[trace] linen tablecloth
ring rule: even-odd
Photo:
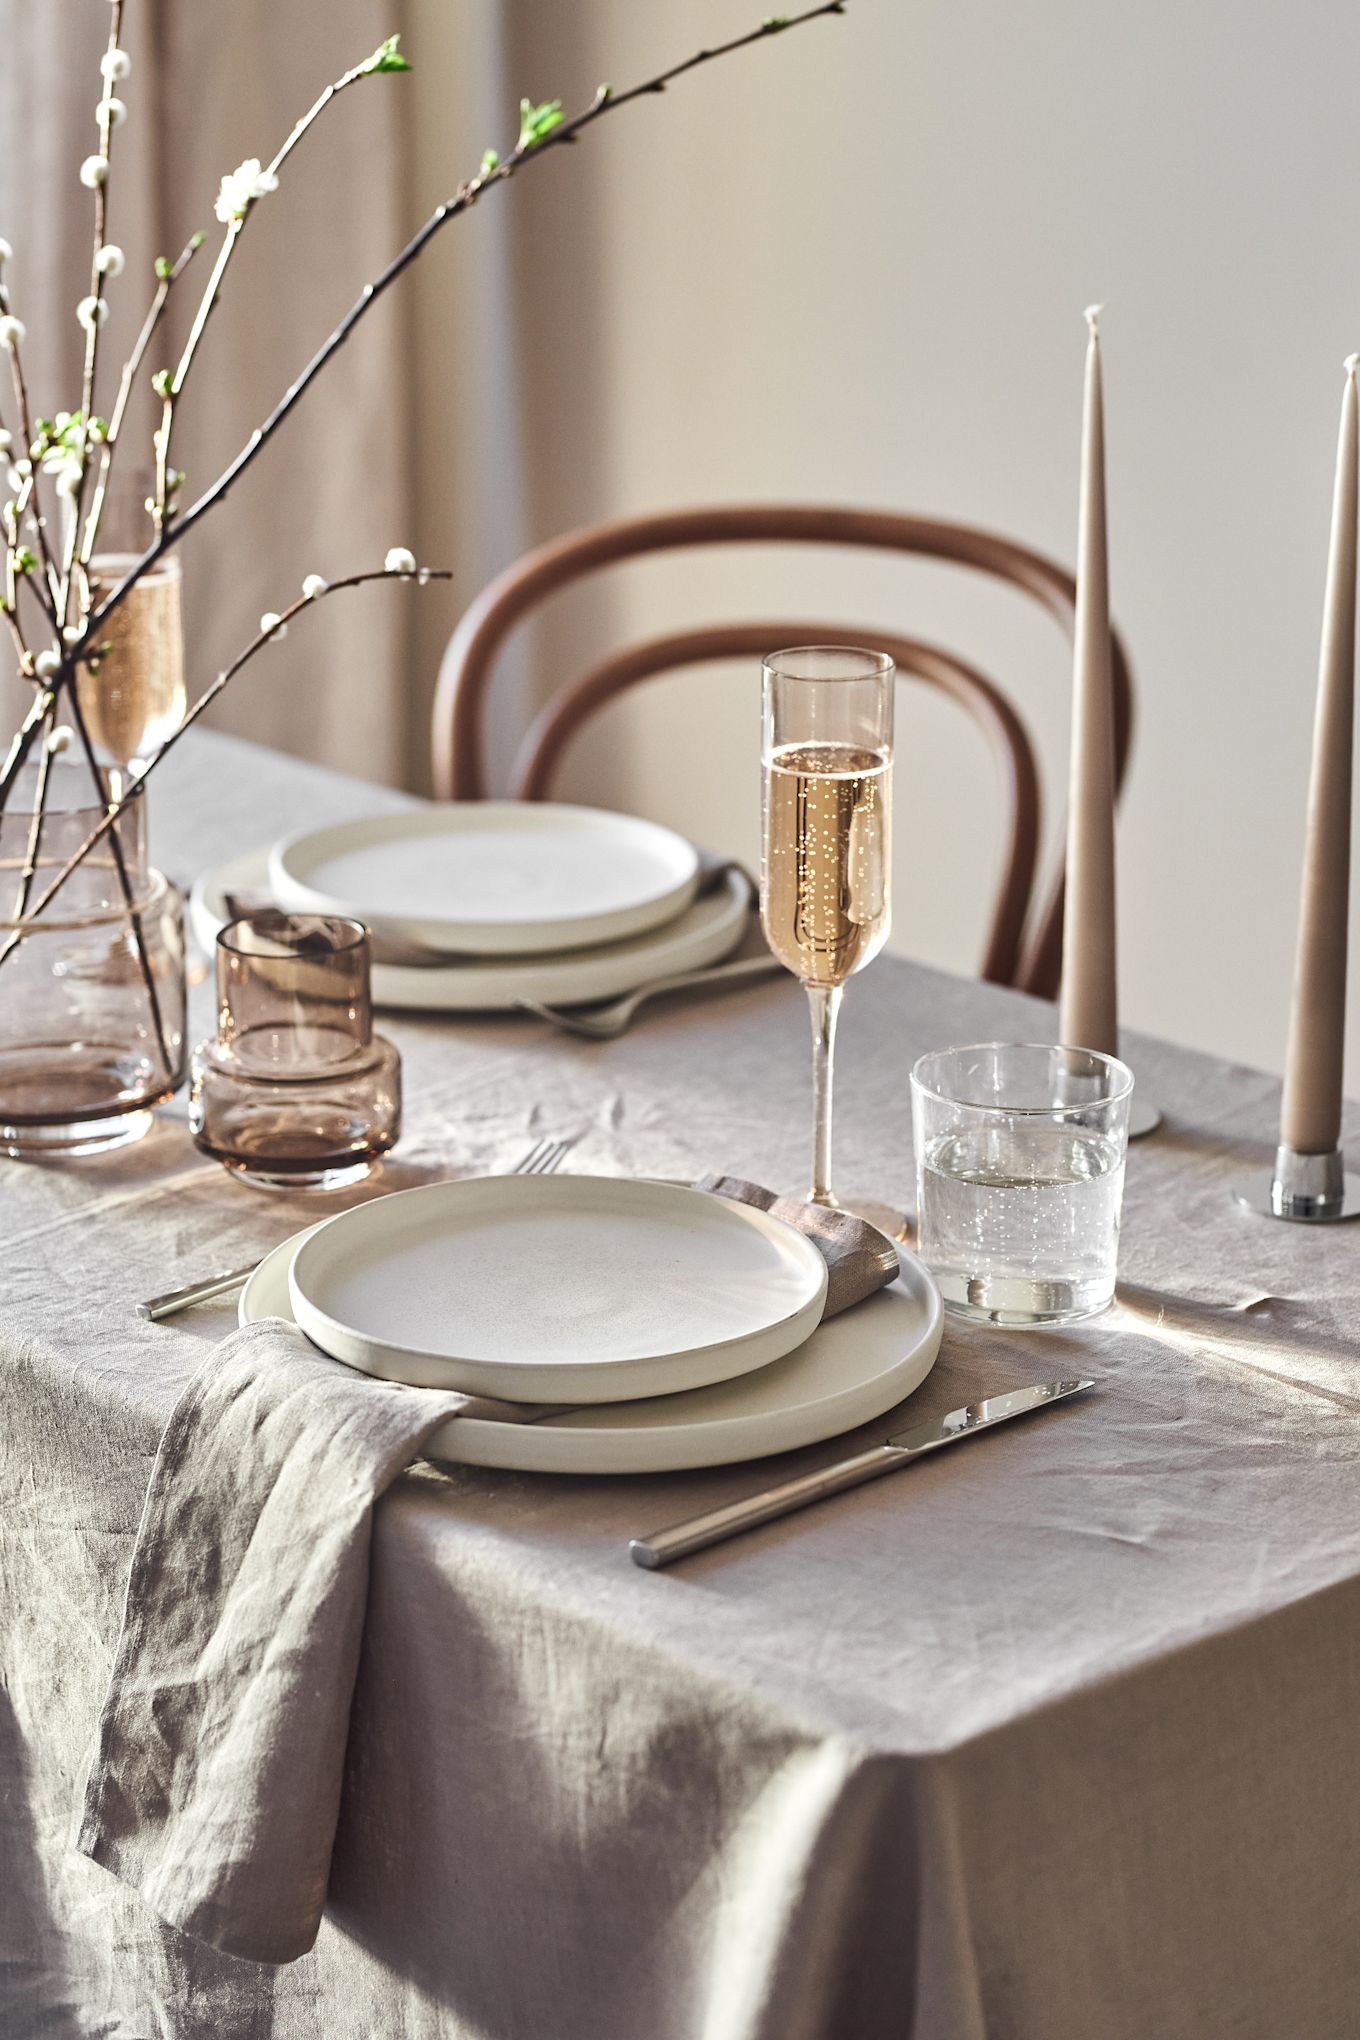
[[[1279,1098],[1274,1079],[1134,1036],[1127,1051],[1168,1124],[1129,1158],[1120,1311],[1092,1327],[1017,1336],[950,1325],[937,1366],[909,1407],[921,1419],[990,1390],[1088,1368],[1103,1386],[1084,1402],[652,1576],[627,1563],[626,1537],[743,1493],[752,1468],[609,1482],[414,1468],[380,1504],[328,1916],[313,1954],[278,1970],[235,1961],[160,1925],[132,1893],[69,1848],[147,1474],[166,1415],[231,1306],[149,1327],[131,1313],[137,1298],[264,1249],[319,1209],[238,1187],[189,1147],[179,1104],[140,1147],[73,1166],[0,1165],[4,1422],[0,1430],[0,2033],[266,2040],[1037,2040],[1337,2040],[1360,2028],[1360,1233],[1252,1221],[1227,1199],[1236,1174],[1269,1158]],[[565,1041],[528,1019],[383,1020],[406,1058],[407,1130],[384,1187],[510,1164],[538,1133],[577,1134],[580,1169],[694,1175],[709,1167],[796,1186],[807,1161],[807,1019],[797,986],[776,981],[706,1004],[664,1006],[608,1047]],[[884,1197],[911,1195],[909,1067],[917,1052],[955,1039],[1050,1034],[1052,1014],[1033,1000],[883,959],[853,985],[843,1030],[837,1138],[842,1183]],[[216,737],[187,743],[152,794],[153,854],[178,879],[297,822],[401,801]],[[891,1418],[854,1439],[774,1463],[798,1471],[893,1427]]]

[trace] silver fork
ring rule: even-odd
[[[640,1006],[651,998],[666,993],[757,978],[775,973],[785,967],[769,952],[714,966],[664,977],[607,1004],[585,1009],[565,1009],[522,998],[515,1002],[519,1008],[533,1013],[563,1032],[596,1041],[615,1039],[627,1029]]]
[[[195,1305],[222,1297],[242,1287],[260,1264],[261,1257],[250,1264],[206,1278],[136,1304],[136,1314],[144,1320],[159,1321],[174,1316]],[[542,1138],[517,1162],[509,1173],[516,1175],[548,1175],[558,1169],[579,1136],[563,1140]]]

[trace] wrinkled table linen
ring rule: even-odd
[[[78,1849],[140,1892],[158,1918],[223,1952],[261,1962],[291,1962],[313,1948],[326,1901],[366,1602],[373,1511],[393,1478],[423,1454],[438,1458],[447,1425],[465,1416],[531,1423],[549,1407],[408,1387],[340,1364],[317,1349],[295,1325],[268,1318],[233,1332],[189,1380],[159,1441],[133,1551],[120,1633],[85,1792]],[[782,1200],[760,1186],[724,1176],[707,1188],[776,1214],[811,1238],[829,1266],[823,1318],[859,1303],[897,1277],[899,1261],[893,1244],[857,1217]]]
[[[1020,1336],[949,1324],[938,1365],[908,1406],[917,1421],[990,1391],[1082,1369],[1102,1378],[1088,1399],[652,1576],[627,1563],[626,1538],[883,1436],[895,1420],[756,1469],[581,1482],[423,1465],[397,1477],[377,1508],[327,1911],[313,1952],[280,1969],[234,1959],[159,1921],[132,1890],[75,1851],[80,1798],[119,1629],[123,1589],[158,1438],[187,1380],[234,1321],[229,1303],[156,1327],[133,1316],[136,1299],[260,1252],[317,1215],[318,1199],[259,1197],[192,1152],[178,1105],[139,1147],[65,1168],[0,1165],[4,1419],[0,1442],[0,2033],[274,2040],[732,2040],[1339,2040],[1360,2018],[1360,1230],[1269,1225],[1234,1209],[1228,1188],[1273,1148],[1279,1085],[1262,1075],[1134,1036],[1127,1052],[1168,1125],[1129,1156],[1120,1307],[1095,1325]],[[383,1019],[404,1054],[409,1121],[384,1187],[511,1165],[538,1134],[580,1134],[573,1167],[691,1177],[716,1168],[776,1185],[802,1182],[808,1129],[806,1011],[797,986],[778,980],[709,1002],[668,1004],[608,1046],[567,1041],[523,1019]],[[856,981],[842,1036],[837,1135],[842,1180],[868,1195],[911,1197],[909,1066],[916,1053],[951,1040],[1051,1032],[1050,1009],[1014,994],[884,959]],[[186,741],[152,799],[153,853],[176,878],[298,823],[403,801],[218,737]]]

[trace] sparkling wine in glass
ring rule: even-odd
[[[101,641],[109,646],[95,673],[83,669],[78,683],[80,703],[97,752],[110,763],[138,770],[179,726],[187,709],[179,560],[171,556],[162,559],[144,575],[101,629]],[[96,606],[135,562],[136,554],[97,554],[88,568],[92,596]]]
[[[765,936],[776,957],[805,984],[813,1027],[815,1113],[811,1202],[835,1207],[830,1178],[834,1044],[843,984],[882,950],[890,929],[892,768],[894,664],[884,653],[841,647],[809,647],[774,654],[763,668],[763,774],[764,810],[761,907]]]

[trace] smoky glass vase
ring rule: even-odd
[[[182,903],[174,887],[146,862],[145,795],[133,797],[113,828],[74,869],[36,916],[32,909],[104,816],[86,763],[66,752],[29,765],[17,778],[0,819],[0,1152],[17,1157],[90,1154],[135,1140],[148,1131],[153,1107],[172,1095],[184,1078],[185,978]]]

